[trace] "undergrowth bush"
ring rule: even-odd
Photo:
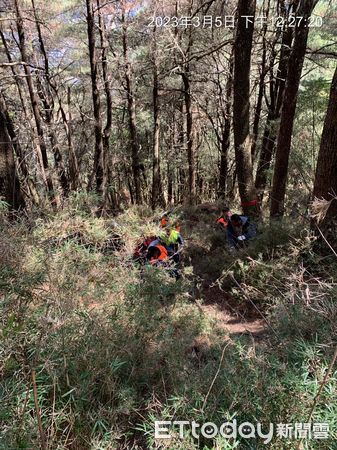
[[[150,211],[136,208],[126,211],[114,220],[99,218],[92,212],[95,202],[84,197],[71,200],[68,208],[56,215],[47,214],[32,224],[24,220],[15,223],[1,222],[1,250],[0,281],[1,303],[0,368],[1,374],[0,449],[39,448],[41,440],[37,420],[40,415],[45,440],[49,449],[197,449],[296,449],[299,442],[275,438],[266,447],[259,438],[226,441],[220,438],[196,440],[189,432],[183,442],[175,431],[170,440],[156,441],[153,436],[154,420],[194,420],[200,423],[211,421],[219,425],[226,420],[235,418],[238,422],[287,423],[306,422],[312,403],[332,357],[332,345],[336,340],[336,285],[316,277],[304,266],[303,254],[310,252],[310,238],[294,232],[291,239],[289,228],[278,228],[278,235],[267,227],[251,247],[235,256],[228,255],[224,241],[214,253],[216,231],[211,218],[187,221],[188,212],[184,211],[183,234],[187,239],[185,265],[191,264],[192,271],[177,281],[164,271],[154,267],[136,268],[131,261],[133,247],[140,237],[158,229],[157,220]],[[205,269],[206,278],[220,276],[218,283],[238,301],[252,301],[262,310],[269,322],[260,340],[248,334],[229,335],[219,319],[209,316],[191,298],[193,275],[202,275]],[[334,369],[314,409],[314,422],[329,422],[331,430],[330,440],[303,442],[306,449],[334,449],[337,411],[336,374]],[[97,248],[89,249],[71,240],[63,242],[59,238],[79,230],[97,245],[118,229],[126,245],[108,257]]]

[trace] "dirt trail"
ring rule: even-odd
[[[266,325],[265,321],[251,303],[243,297],[238,301],[234,299],[230,292],[221,289],[215,282],[218,276],[216,272],[221,272],[226,266],[226,253],[223,246],[227,246],[225,234],[219,236],[219,240],[216,245],[210,243],[210,238],[215,229],[214,224],[216,216],[216,208],[212,205],[200,205],[201,212],[198,214],[189,215],[185,223],[186,227],[187,236],[192,236],[188,239],[185,251],[186,259],[193,267],[193,271],[195,275],[201,283],[196,290],[194,297],[199,309],[205,314],[216,320],[219,326],[228,332],[229,335],[250,334],[257,338],[261,336],[266,329]],[[212,262],[219,261],[219,266],[215,267],[215,271],[212,270]]]
[[[266,323],[258,314],[256,310],[249,304],[239,304],[227,293],[221,291],[218,286],[209,286],[202,289],[202,300],[196,300],[199,308],[206,314],[217,321],[218,325],[231,335],[242,334],[250,334],[257,338],[266,330]]]

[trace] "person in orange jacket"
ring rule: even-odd
[[[222,212],[220,216],[215,222],[222,226],[221,227],[222,229],[226,229],[229,223],[232,214],[229,208],[227,207],[225,207]]]
[[[160,227],[163,228],[165,228],[167,226],[168,222],[168,220],[166,216],[163,216],[161,219],[160,223]]]
[[[168,252],[165,246],[159,243],[149,247],[147,253],[147,258],[148,262],[152,265],[160,265],[164,263],[169,257]]]
[[[168,270],[169,275],[177,280],[181,277],[180,273],[177,267],[171,263],[168,250],[161,242],[157,244],[149,247],[147,253],[147,259],[150,265],[157,267],[162,266]]]

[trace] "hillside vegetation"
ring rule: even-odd
[[[168,440],[154,441],[153,429],[155,420],[183,420],[222,423],[225,419],[267,424],[308,422],[313,407],[313,422],[330,423],[330,439],[304,441],[302,449],[335,449],[337,405],[335,368],[324,381],[332,359],[337,332],[336,283],[337,265],[335,256],[320,257],[313,252],[313,239],[305,222],[282,223],[274,227],[260,225],[258,238],[248,248],[231,256],[226,249],[225,235],[215,227],[217,206],[210,204],[175,209],[174,214],[179,218],[186,243],[183,255],[182,277],[177,281],[162,269],[149,266],[138,268],[132,261],[133,248],[141,237],[157,230],[161,212],[153,213],[146,208],[134,207],[113,218],[96,218],[94,196],[72,196],[62,212],[55,214],[48,211],[11,221],[2,212],[0,249],[1,335],[0,353],[1,393],[0,449],[37,449],[41,443],[48,449],[90,449],[95,450],[148,448],[187,449],[297,449],[300,441],[275,438],[265,447],[261,439],[194,439],[190,433],[183,442],[176,433]],[[123,243],[117,251],[104,245],[112,235],[119,235]],[[324,379],[322,390],[314,405],[314,399]]]

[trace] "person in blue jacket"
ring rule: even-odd
[[[244,247],[249,240],[256,236],[257,232],[256,226],[248,217],[243,215],[233,214],[230,218],[228,222],[227,229],[227,234],[228,244],[231,251]]]

